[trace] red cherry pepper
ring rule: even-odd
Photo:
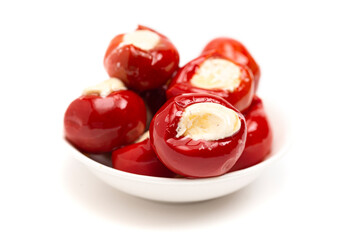
[[[78,98],[71,103],[66,111],[64,119],[65,137],[80,150],[87,152],[96,153],[109,152],[122,145],[130,143],[137,139],[145,131],[146,117],[146,111],[144,102],[138,95],[131,91],[125,90],[121,90],[110,93],[107,97],[101,97],[97,95],[85,95]]]
[[[150,138],[152,146],[159,159],[172,171],[183,176],[196,178],[217,176],[226,173],[235,163],[240,156],[245,145],[246,137],[246,129],[245,120],[242,114],[230,104],[222,98],[208,94],[184,94],[175,97],[167,102],[157,113],[154,117],[150,125]],[[178,125],[181,117],[186,108],[197,103],[215,103],[226,107],[234,111],[239,118],[241,125],[240,129],[231,136],[216,140],[202,140],[204,139],[195,140],[189,137],[185,136],[176,137]]]
[[[172,172],[161,163],[154,152],[151,146],[149,137],[148,138],[140,142],[126,146],[122,148],[115,150],[112,154],[112,163],[114,168],[120,170],[127,172],[132,173],[143,175],[161,177],[175,177],[176,174]]]
[[[221,38],[216,38],[209,42],[205,47],[202,52],[202,54],[207,54],[211,52],[215,51],[234,61],[235,61],[242,65],[248,66],[254,75],[255,89],[257,89],[259,83],[260,75],[260,69],[258,65],[254,59],[244,45],[238,41],[232,38],[220,37]]]
[[[155,115],[155,114],[166,101],[166,91],[167,87],[168,86],[164,85],[159,88],[154,89],[152,90],[148,90],[140,93],[141,98],[142,97],[150,111],[151,115],[151,117]]]
[[[254,95],[254,88],[253,77],[251,72],[248,68],[241,65],[216,53],[211,53],[209,54],[203,55],[191,61],[179,70],[171,82],[166,93],[168,99],[175,96],[185,93],[207,93],[222,97],[234,106],[240,111],[244,110],[250,106],[252,99]],[[200,66],[205,61],[214,58],[218,58],[227,60],[233,63],[239,67],[240,71],[240,84],[232,91],[221,89],[207,89],[196,87],[192,85],[191,80]]]
[[[137,30],[147,30],[156,33],[160,38],[159,42],[157,43],[155,47],[149,50],[144,50],[135,46],[132,44],[122,46],[124,34],[117,35],[110,43],[104,58],[104,66],[110,77],[115,77],[120,79],[124,82],[126,86],[135,90],[142,91],[156,88],[162,86],[172,75],[175,70],[177,70],[179,62],[179,55],[177,50],[170,40],[163,35],[149,28],[139,25]]]
[[[250,167],[259,163],[263,161],[268,154],[270,153],[272,144],[272,132],[271,127],[269,123],[263,106],[262,101],[259,97],[254,97],[253,103],[244,115],[246,120],[247,128],[247,138],[245,148],[242,154],[239,159],[235,164],[230,171],[234,171]]]

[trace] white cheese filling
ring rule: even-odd
[[[240,119],[235,111],[224,106],[219,104],[205,102],[207,103],[196,103],[191,105],[185,109],[181,117],[176,130],[177,132],[176,138],[183,136],[188,137],[194,140],[200,140],[200,139],[209,141],[213,140],[217,140],[232,136],[234,134],[240,129],[241,125]]]
[[[135,142],[136,143],[142,142],[143,141],[149,138],[149,131],[144,132],[146,133],[142,133],[144,134],[140,136]]]
[[[204,61],[197,70],[190,82],[193,86],[205,89],[218,89],[227,90],[231,92],[235,90],[236,87],[238,87],[241,81],[240,77],[241,73],[239,68],[240,67],[230,61],[224,59],[218,58],[211,58]]]
[[[114,91],[125,90],[127,89],[121,80],[120,80],[116,78],[110,78],[94,86],[89,87],[83,90],[83,95],[89,95],[94,94],[98,95],[102,97],[106,97],[107,96]]]
[[[131,44],[139,48],[144,50],[148,50],[152,49],[158,44],[160,40],[160,36],[157,34],[151,31],[147,30],[137,30],[137,31],[125,34],[123,38],[123,42],[120,44],[121,46],[125,45],[129,45]]]

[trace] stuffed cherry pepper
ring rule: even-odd
[[[158,159],[151,146],[148,131],[135,143],[113,151],[112,156],[112,163],[114,168],[123,171],[143,175],[161,177],[175,177],[177,175],[164,166],[162,162]]]
[[[212,54],[203,55],[191,61],[179,70],[176,75],[172,80],[166,93],[167,97],[170,98],[185,93],[208,93],[222,97],[234,106],[241,112],[250,106],[254,93],[254,85],[252,73],[248,68],[216,53],[210,53]]]
[[[150,138],[152,146],[159,159],[172,171],[185,177],[200,178],[218,176],[228,172],[240,156],[244,148],[246,139],[246,126],[244,118],[242,114],[228,102],[221,98],[210,94],[183,94],[170,99],[157,113],[154,117],[150,125]]]
[[[244,115],[246,120],[247,128],[247,138],[244,151],[243,152],[239,159],[235,164],[230,171],[234,171],[250,167],[259,163],[263,161],[268,154],[270,153],[272,145],[272,131],[263,106],[262,100],[258,97],[254,97],[254,99],[250,107]]]
[[[86,152],[95,153],[109,152],[123,145],[134,141],[145,131],[146,117],[146,111],[144,102],[138,95],[131,91],[127,90],[123,83],[119,79],[111,78],[95,86],[85,89],[82,96],[73,101],[69,106],[65,114],[64,120],[65,136],[68,141],[81,150]]]
[[[144,91],[139,94],[143,99],[148,110],[148,121],[151,121],[152,118],[155,114],[161,107],[166,101],[166,91],[167,87],[168,86],[164,85],[160,87],[155,89]]]
[[[166,83],[166,82],[178,68],[179,60],[179,55],[177,50],[167,37],[149,28],[139,25],[136,31],[130,33],[117,35],[110,43],[106,52],[104,59],[104,66],[110,77],[116,77],[122,79],[126,86],[137,91],[142,91],[156,88]]]
[[[240,42],[234,39],[230,38],[223,37],[219,37],[214,39],[207,44],[203,50],[201,54],[207,54],[210,52],[217,52],[230,59],[242,65],[249,67],[253,74],[254,78],[255,89],[257,89],[260,77],[260,70],[259,66],[244,45]]]

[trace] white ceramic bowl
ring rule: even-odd
[[[95,175],[106,183],[117,189],[132,195],[151,200],[170,202],[191,202],[207,200],[227,195],[236,191],[242,188],[250,183],[260,175],[264,169],[271,165],[274,161],[282,157],[289,145],[290,140],[289,135],[290,131],[289,124],[284,113],[272,103],[265,100],[264,103],[273,131],[273,146],[272,151],[265,161],[249,168],[233,172],[217,177],[201,179],[162,178],[139,175],[125,172],[117,170],[95,161],[83,154],[71,145],[65,141],[72,156],[81,162]]]

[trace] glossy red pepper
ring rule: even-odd
[[[161,107],[166,101],[166,91],[167,87],[168,86],[164,85],[160,87],[152,90],[148,90],[140,93],[140,95],[143,99],[145,102],[145,103],[150,111],[151,115],[151,117],[155,115],[155,114]]]
[[[120,170],[127,172],[132,173],[143,175],[159,177],[175,177],[176,174],[172,172],[162,164],[157,157],[152,148],[150,143],[150,139],[148,138],[140,142],[126,146],[122,148],[115,150],[112,154],[112,163],[114,168]]]
[[[139,25],[137,30],[147,30],[155,33],[161,38],[155,47],[149,50],[144,50],[131,44],[123,45],[122,46],[124,34],[117,35],[110,43],[106,52],[104,59],[104,66],[110,77],[115,77],[120,79],[130,88],[138,91],[142,91],[160,87],[167,82],[178,67],[179,61],[179,55],[177,50],[167,37],[149,28]]]
[[[242,154],[239,159],[235,164],[230,171],[234,171],[250,167],[259,163],[263,161],[268,154],[270,153],[272,144],[272,131],[265,112],[262,101],[259,97],[254,97],[253,103],[244,115],[246,120],[247,128],[247,138],[245,148]]]
[[[65,135],[66,139],[79,149],[86,152],[96,153],[109,152],[122,145],[130,143],[137,139],[145,131],[146,117],[146,111],[144,102],[138,95],[131,91],[127,90],[121,90],[110,93],[107,97],[101,97],[97,95],[85,95],[78,98],[71,103],[66,111],[64,119]]]
[[[207,54],[211,52],[215,51],[234,61],[235,61],[242,65],[249,67],[253,74],[254,78],[255,85],[255,89],[257,89],[259,83],[260,75],[260,69],[258,65],[252,56],[243,44],[236,40],[231,38],[224,37],[220,37],[214,39],[207,44],[203,50],[201,54]]]
[[[251,72],[248,68],[241,65],[217,53],[211,53],[209,54],[203,55],[191,61],[179,70],[171,82],[166,93],[168,99],[175,96],[185,93],[207,93],[222,97],[234,106],[240,111],[244,110],[250,106],[252,99],[254,95],[254,87],[253,76]],[[218,58],[227,60],[233,63],[239,67],[241,76],[240,79],[240,84],[232,91],[221,89],[207,89],[196,87],[192,85],[191,80],[196,73],[197,69],[200,67],[203,62],[209,59],[213,59],[214,58]]]
[[[170,99],[157,113],[154,117],[150,125],[150,138],[152,146],[159,159],[172,171],[183,176],[197,178],[217,176],[221,175],[229,171],[241,154],[245,145],[246,137],[246,129],[245,120],[242,114],[229,103],[220,97],[208,94],[183,94]],[[181,117],[186,108],[197,103],[213,103],[222,105],[234,111],[239,118],[241,126],[239,130],[231,136],[216,140],[202,140],[204,139],[195,140],[186,136],[176,137],[178,125]]]

